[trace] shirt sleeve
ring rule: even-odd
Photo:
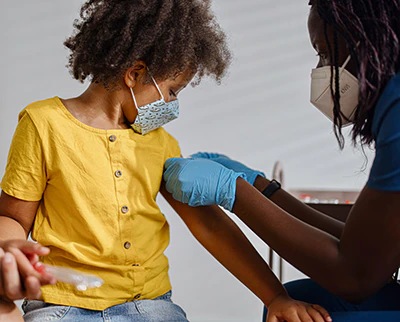
[[[400,100],[397,100],[391,104],[384,115],[380,120],[375,142],[376,152],[375,158],[371,170],[367,186],[374,189],[386,191],[400,191]]]
[[[170,158],[177,158],[181,157],[181,150],[178,142],[172,135],[168,134],[168,139],[167,152],[166,156],[165,161]]]
[[[5,172],[1,184],[1,189],[9,195],[21,200],[30,201],[39,201],[42,197],[47,181],[42,144],[39,134],[33,122],[28,113],[21,112],[17,128],[14,134],[10,148]]]

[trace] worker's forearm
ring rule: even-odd
[[[339,240],[333,236],[322,231],[293,217],[272,202],[255,191],[253,187],[243,180],[239,178],[237,181],[236,200],[232,211],[261,238],[280,255],[301,271],[318,283],[332,292],[343,292],[345,288],[354,289],[357,282],[356,276],[353,276],[340,253],[339,246]],[[341,282],[342,286],[338,286],[337,280]],[[328,280],[326,276],[332,276]]]
[[[11,218],[6,216],[0,215],[0,241],[15,239],[21,239],[26,240],[27,237],[25,231],[21,225],[15,220]]]
[[[312,226],[322,230],[340,239],[342,233],[345,225],[339,221],[311,208],[282,189],[278,190],[272,195],[271,200],[277,205],[288,213],[305,222]],[[254,187],[261,191],[268,185],[270,181],[260,176],[258,176],[254,184]]]

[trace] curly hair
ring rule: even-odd
[[[63,43],[71,52],[67,66],[74,78],[82,82],[88,78],[97,83],[102,83],[108,88],[113,86],[126,70],[133,66],[136,61],[144,61],[154,77],[160,79],[166,79],[180,72],[191,70],[196,76],[197,84],[204,75],[212,77],[218,82],[224,76],[231,61],[231,55],[226,43],[226,36],[220,27],[210,9],[210,0],[89,0],[81,7],[80,18],[74,21],[75,33]]]
[[[359,93],[359,103],[356,109],[352,136],[354,145],[359,137],[362,144],[370,145],[374,140],[372,132],[372,121],[376,105],[385,87],[390,80],[400,69],[400,24],[400,0],[313,0],[309,3],[316,8],[325,25],[325,38],[330,52],[330,56],[335,77],[331,79],[331,85],[334,104],[334,112],[335,134],[342,149],[344,145],[344,140],[341,130],[341,111],[340,106],[338,36],[344,39],[350,52],[358,67]],[[331,27],[333,31],[333,44],[331,44],[326,30],[327,26]]]

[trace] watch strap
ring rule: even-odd
[[[262,192],[262,193],[265,197],[270,198],[275,192],[281,188],[281,184],[277,181],[274,179],[273,179]]]

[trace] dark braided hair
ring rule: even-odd
[[[74,21],[75,33],[65,41],[64,45],[71,50],[68,66],[74,78],[82,82],[88,78],[97,83],[102,83],[107,87],[113,87],[126,70],[133,66],[136,61],[143,60],[147,65],[153,77],[163,80],[189,69],[196,75],[197,84],[204,75],[213,76],[218,83],[226,72],[231,60],[231,55],[226,44],[226,38],[210,9],[210,0],[89,0],[81,7],[80,18]]]
[[[370,145],[374,140],[372,132],[372,123],[375,107],[384,88],[391,78],[400,71],[400,46],[399,42],[400,36],[400,0],[313,0],[309,3],[315,7],[325,24],[325,35],[332,64],[333,75],[331,81],[332,95],[334,103],[334,114],[335,134],[342,149],[344,145],[344,140],[341,129],[343,115],[340,108],[338,37],[340,36],[346,43],[348,49],[358,68],[359,92],[359,103],[356,109],[352,136],[355,145],[359,137],[362,144]],[[328,25],[333,31],[333,44],[331,44],[326,30]]]

